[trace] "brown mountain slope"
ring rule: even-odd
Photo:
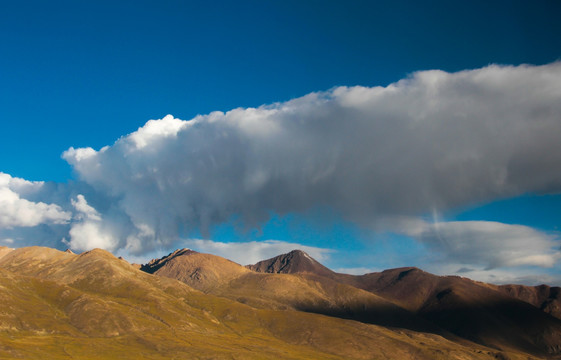
[[[179,280],[203,292],[207,292],[214,288],[218,287],[227,282],[250,271],[242,266],[224,258],[208,254],[204,254],[193,251],[189,249],[180,249],[160,259],[155,259],[146,264],[141,266],[141,270],[149,273]]]
[[[295,310],[323,314],[336,317],[356,320],[367,323],[444,334],[443,330],[389,301],[372,293],[309,272],[302,274],[274,274],[253,272],[238,264],[214,255],[200,253],[186,249],[176,251],[161,259],[153,260],[142,266],[142,270],[181,281],[197,289],[234,300],[261,309]],[[289,254],[288,266],[293,259],[298,267],[286,266],[284,270],[303,268],[332,272],[302,252],[294,251]]]
[[[0,260],[0,297],[3,306],[0,312],[0,358],[53,359],[131,359],[140,357],[150,359],[184,358],[195,359],[269,359],[489,359],[498,354],[493,350],[476,346],[468,347],[448,341],[439,336],[422,334],[409,331],[394,331],[378,326],[302,312],[258,309],[227,299],[199,292],[178,281],[141,272],[125,262],[102,250],[95,250],[78,255],[70,254],[44,248],[26,248],[15,250]],[[510,353],[511,358],[526,359],[522,354]]]
[[[534,286],[514,285],[510,285],[505,285],[497,286],[497,289],[501,292],[513,297],[531,304],[545,312],[561,320],[561,287],[552,287],[545,285]]]
[[[482,344],[503,349],[513,348],[543,355],[559,352],[561,341],[561,321],[524,302],[518,300],[495,290],[493,285],[486,284],[455,276],[439,277],[414,268],[390,269],[380,273],[371,273],[354,279],[360,283],[360,287],[397,302],[406,308],[458,335]]]
[[[319,275],[323,274],[333,280],[365,290],[380,296],[463,338],[500,349],[515,349],[543,356],[560,353],[561,347],[561,321],[524,302],[498,291],[496,286],[454,276],[441,277],[430,274],[415,268],[399,268],[358,276],[327,272],[322,269]],[[290,259],[286,254],[259,263],[251,268],[260,271],[296,272],[310,274],[310,266],[300,272],[299,267],[284,263],[282,268],[271,266],[281,259]]]
[[[321,264],[306,253],[306,252],[299,250],[293,250],[291,252],[274,257],[270,259],[261,261],[253,265],[247,265],[246,267],[251,270],[264,273],[282,273],[286,274],[301,273],[310,273],[331,278],[335,273],[331,270]]]

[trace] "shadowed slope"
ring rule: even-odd
[[[545,285],[534,286],[514,285],[510,285],[505,285],[497,286],[497,289],[501,292],[508,295],[531,304],[545,312],[561,320],[561,287],[552,287]]]
[[[326,276],[333,280],[359,288],[380,296],[463,338],[500,349],[515,349],[543,356],[550,354],[557,354],[561,349],[561,321],[524,302],[498,291],[496,286],[454,276],[441,277],[430,274],[416,268],[399,268],[357,276],[341,274],[315,267],[321,269],[317,276]],[[313,268],[293,266],[284,262],[282,267],[274,266],[282,259],[290,259],[289,254],[284,254],[249,267],[257,271],[302,273],[309,274]]]
[[[395,301],[429,320],[458,335],[480,343],[504,349],[514,348],[537,354],[559,353],[561,341],[561,321],[528,304],[496,291],[494,286],[455,276],[439,277],[414,268],[402,268],[389,270],[379,273],[368,274],[357,278],[363,288]]]
[[[216,289],[213,293],[222,296],[259,308],[295,310],[321,314],[373,324],[443,334],[442,330],[416,316],[410,312],[379,296],[323,277],[310,274],[269,274],[247,273]]]

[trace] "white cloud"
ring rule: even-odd
[[[431,223],[416,219],[409,222],[401,220],[402,228],[393,227],[391,231],[414,237],[427,246],[429,250],[441,255],[440,264],[455,264],[457,269],[467,266],[466,270],[472,267],[479,268],[483,267],[488,270],[500,267],[528,266],[551,267],[561,258],[560,243],[559,239],[554,236],[523,225],[516,225],[487,221],[465,221],[437,222]]]
[[[12,238],[5,238],[1,240],[0,241],[0,242],[4,244],[11,245],[15,242],[14,241]]]
[[[307,246],[295,243],[286,242],[275,240],[243,242],[231,243],[217,242],[209,240],[195,239],[187,239],[182,242],[183,246],[187,247],[199,252],[209,253],[223,257],[244,265],[257,263],[262,260],[268,259],[284,253],[297,249],[304,251],[317,260],[321,262],[326,261],[333,250],[315,247]]]
[[[313,93],[291,101],[253,108],[211,113],[186,121],[167,116],[161,120],[152,120],[135,132],[100,150],[71,148],[63,154],[83,181],[112,202],[111,211],[122,214],[124,234],[121,245],[140,253],[171,245],[178,237],[178,229],[202,229],[204,236],[209,227],[237,216],[248,227],[267,220],[272,211],[280,214],[304,212],[319,206],[329,206],[348,220],[364,226],[379,218],[419,215],[436,208],[440,210],[532,192],[545,193],[561,191],[561,62],[542,66],[490,66],[480,69],[451,73],[436,70],[420,72],[387,87],[339,87],[326,92]]]
[[[21,195],[25,195],[39,191],[43,186],[45,182],[39,181],[29,181],[24,179],[18,178],[13,177],[8,174],[0,172],[0,188],[9,188],[13,191]]]
[[[551,286],[561,286],[561,281],[558,276],[549,275],[543,273],[542,269],[531,267],[512,267],[489,269],[485,269],[480,267],[467,269],[458,268],[459,264],[450,263],[448,264],[429,264],[422,269],[438,275],[455,275],[468,278],[473,280],[500,285],[503,284],[521,284],[533,286],[543,284],[547,284]],[[459,270],[470,270],[468,271],[457,271]]]
[[[480,69],[451,73],[436,70],[419,72],[386,87],[338,87],[325,92],[312,93],[290,101],[253,108],[211,113],[185,121],[168,116],[160,120],[151,120],[136,131],[99,150],[88,148],[69,148],[63,155],[81,179],[65,184],[31,182],[0,173],[0,236],[20,243],[60,241],[63,236],[76,251],[99,247],[140,257],[153,252],[178,246],[181,235],[200,228],[204,235],[211,226],[237,217],[246,228],[267,220],[271,214],[301,213],[326,206],[361,227],[374,227],[375,231],[390,230],[414,237],[440,256],[438,264],[447,262],[455,266],[484,271],[506,267],[552,266],[559,260],[557,238],[525,226],[483,222],[428,222],[418,219],[434,209],[446,209],[528,193],[553,193],[561,190],[561,62],[541,66],[490,66]],[[298,245],[282,242],[218,243],[207,240],[191,240],[191,247],[248,263],[289,251]],[[328,254],[321,248],[303,249],[319,260]]]
[[[73,224],[69,232],[70,237],[70,241],[65,242],[72,250],[81,251],[87,251],[95,248],[99,248],[111,251],[115,250],[117,243],[113,236],[110,232],[104,231],[100,223],[96,222],[87,221],[84,222]]]
[[[98,212],[92,207],[88,204],[85,198],[82,194],[78,194],[75,200],[71,198],[71,203],[72,205],[78,213],[76,217],[81,220],[85,218],[98,221],[101,221],[101,218]]]
[[[69,231],[70,241],[63,240],[72,250],[83,251],[99,248],[111,251],[117,250],[118,245],[118,241],[111,230],[107,228],[108,224],[103,222],[101,217],[95,208],[89,205],[83,195],[79,194],[75,200],[71,198],[71,203],[77,213],[74,217],[74,220]]]
[[[168,115],[160,120],[150,120],[142,127],[141,127],[135,132],[128,136],[128,140],[134,144],[136,149],[140,149],[144,148],[148,145],[152,145],[157,141],[170,137],[175,137],[177,133],[188,125],[188,122],[177,119],[170,115]]]
[[[95,156],[97,153],[94,149],[90,147],[84,148],[80,148],[76,149],[72,147],[70,148],[64,153],[65,155],[73,158],[77,160],[78,161],[85,161]]]
[[[375,272],[379,272],[385,270],[385,269],[378,268],[362,267],[352,267],[350,268],[339,268],[331,269],[334,271],[340,273],[355,275],[362,275]]]
[[[0,228],[27,227],[31,227],[46,223],[57,224],[63,224],[69,222],[71,215],[69,212],[63,211],[61,207],[55,204],[49,204],[42,202],[33,202],[21,197],[28,195],[41,190],[43,182],[32,182],[18,178],[14,178],[9,175],[4,173],[0,173]]]

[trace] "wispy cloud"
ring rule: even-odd
[[[561,240],[556,236],[539,231],[528,226],[487,221],[470,221],[428,222],[414,218],[408,223],[402,219],[400,228],[394,227],[392,231],[412,236],[424,244],[431,251],[441,256],[440,263],[450,263],[483,267],[488,270],[500,267],[527,266],[552,267],[561,257]],[[461,266],[464,271],[468,270],[465,266]]]
[[[339,268],[331,269],[334,271],[340,273],[355,275],[361,275],[370,273],[375,272],[379,272],[384,270],[386,269],[377,268],[357,267],[353,267],[349,268]]]

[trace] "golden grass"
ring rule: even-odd
[[[0,260],[0,358],[45,359],[318,359],[492,359],[496,352],[480,346],[451,342],[439,336],[398,330],[320,315],[290,310],[279,310],[277,305],[258,308],[223,297],[202,293],[178,281],[144,273],[106,252],[98,250],[78,255],[34,249],[10,252]],[[258,299],[258,292],[282,286],[271,295],[285,297],[279,304],[291,299],[291,292],[306,284],[309,293],[303,295],[330,300],[325,294],[336,294],[339,301],[345,301],[346,286],[326,289],[324,285],[299,277],[258,277],[243,278],[237,285],[240,293]],[[273,301],[265,296],[261,301]],[[520,354],[508,354],[513,359]]]

